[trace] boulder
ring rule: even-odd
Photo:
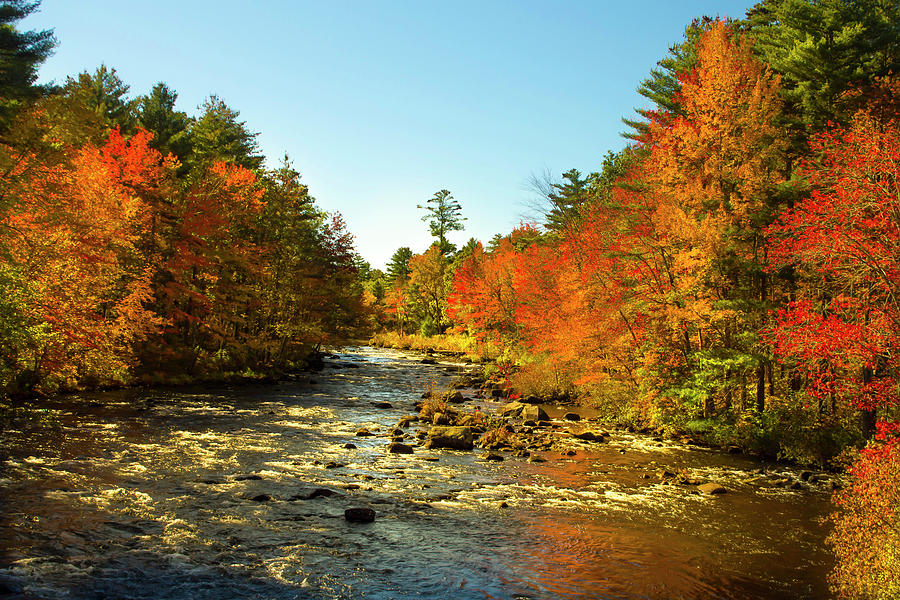
[[[520,411],[520,415],[523,419],[535,421],[549,420],[549,417],[543,409],[535,405],[524,405],[522,410]]]
[[[520,416],[522,412],[526,407],[526,405],[517,401],[513,401],[502,406],[497,410],[497,414],[503,417],[510,417],[514,418]],[[539,418],[534,420],[540,420]]]
[[[712,483],[706,483],[698,486],[698,490],[703,493],[712,495],[719,494],[723,494],[727,492],[727,489],[722,486],[718,484]]]
[[[579,421],[581,420],[581,416],[576,413],[570,412],[565,414],[564,413],[563,419],[573,421]]]
[[[344,515],[346,521],[353,523],[369,523],[375,521],[375,512],[373,509],[364,507],[353,507],[345,510]]]
[[[456,391],[448,395],[446,399],[448,403],[453,403],[457,404],[465,402],[465,398],[461,392]]]
[[[366,428],[360,428],[360,429],[356,431],[356,436],[371,436],[376,435],[370,431]]]
[[[412,446],[398,442],[394,442],[388,445],[388,453],[405,454],[413,454],[414,450],[413,450]]]
[[[384,409],[389,409],[393,408],[392,404],[390,402],[384,401],[380,401],[376,402],[371,403],[375,408]]]
[[[426,443],[426,448],[444,448],[464,450],[471,450],[474,446],[474,436],[471,427],[463,426],[435,426],[430,429],[428,433],[428,439]]]
[[[489,452],[481,456],[480,459],[485,461],[500,462],[504,460],[503,456],[497,453]]]

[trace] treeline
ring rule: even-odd
[[[483,346],[495,345],[512,394],[579,397],[603,408],[611,420],[703,435],[708,439],[807,462],[848,464],[846,449],[877,437],[854,466],[855,484],[841,495],[833,543],[840,559],[833,583],[842,597],[898,597],[900,441],[897,437],[900,311],[900,4],[873,0],[763,0],[740,21],[697,19],[638,89],[653,104],[628,123],[630,144],[586,177],[574,169],[545,187],[548,208],[544,222],[519,228],[485,248],[479,243],[445,261],[440,327],[463,333]],[[401,308],[425,305],[416,289],[421,279],[397,277],[383,303],[402,329]],[[409,262],[412,270],[442,254],[434,248]]]
[[[37,68],[55,47],[52,32],[19,32],[14,24],[35,9],[34,2],[2,2],[3,51],[0,55],[0,282],[0,393],[21,394],[74,386],[143,380],[167,380],[232,371],[282,369],[302,363],[317,344],[353,332],[365,319],[357,273],[360,263],[340,216],[320,211],[287,156],[276,169],[266,169],[254,134],[222,100],[210,95],[194,117],[175,109],[176,93],[160,82],[145,96],[129,97],[129,87],[107,66],[68,78],[61,86],[34,86]]]

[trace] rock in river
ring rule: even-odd
[[[426,443],[426,448],[444,448],[464,450],[471,450],[474,446],[474,435],[471,427],[455,426],[436,426],[431,428],[428,434],[428,439]]]
[[[549,416],[543,409],[538,406],[532,405],[525,405],[520,413],[521,418],[528,420],[535,421],[549,420]]]
[[[727,492],[727,489],[722,486],[718,484],[712,483],[706,483],[698,486],[699,491],[705,494],[723,494]]]
[[[352,508],[345,509],[344,516],[348,522],[357,523],[369,523],[375,521],[375,512],[373,509],[364,507],[356,507]]]
[[[569,413],[564,414],[563,419],[573,421],[579,421],[581,420],[581,416],[577,413],[569,412]]]
[[[399,442],[394,442],[388,445],[388,453],[405,454],[413,454],[414,452],[413,447]]]

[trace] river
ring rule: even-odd
[[[544,452],[545,463],[505,455],[503,462],[482,462],[479,452],[417,449],[410,455],[387,454],[388,435],[401,416],[409,414],[428,382],[447,386],[464,366],[420,363],[421,354],[370,348],[349,348],[328,359],[322,373],[277,384],[155,390],[125,390],[60,397],[49,401],[60,413],[61,427],[36,432],[4,431],[0,471],[0,594],[1,599],[390,599],[669,599],[828,598],[825,578],[832,564],[823,542],[827,531],[819,520],[830,511],[828,480],[799,483],[799,472],[786,466],[616,431],[608,443],[578,442],[575,456]],[[722,484],[729,493],[711,496],[659,477],[663,469]],[[377,515],[373,523],[350,523],[343,518],[345,508],[372,507]],[[493,408],[497,403],[473,397],[462,408]],[[557,430],[584,425],[558,422]],[[355,436],[362,426],[376,436]],[[563,414],[560,408],[547,407],[553,418]],[[405,430],[414,442],[415,424]]]

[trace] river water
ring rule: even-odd
[[[62,397],[52,401],[61,414],[62,429],[3,433],[0,478],[0,598],[34,599],[444,599],[553,599],[557,598],[668,599],[828,598],[825,576],[832,565],[822,542],[826,533],[819,520],[829,509],[828,481],[783,486],[799,474],[784,466],[614,431],[609,443],[577,442],[575,456],[543,452],[544,463],[506,455],[502,462],[479,461],[480,452],[416,449],[413,455],[387,454],[388,435],[402,415],[414,413],[413,405],[429,382],[447,386],[462,366],[419,364],[421,356],[390,350],[351,348],[327,360],[326,368],[312,378],[271,385],[163,390],[130,390]],[[662,469],[726,486],[727,494],[709,496],[658,477]],[[376,520],[365,525],[344,520],[345,508],[373,507]],[[497,406],[489,401],[471,399],[462,408]],[[375,437],[355,436],[361,426],[374,431]],[[559,422],[555,432],[585,425]],[[414,442],[415,424],[405,430]]]

